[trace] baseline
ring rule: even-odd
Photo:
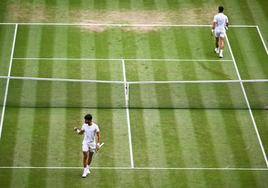
[[[190,170],[197,171],[267,171],[268,173],[268,168],[241,168],[237,167],[211,168],[205,168],[207,167],[201,168],[193,168],[195,167],[189,168],[175,168],[169,167],[171,168],[165,167],[133,167],[135,168],[127,167],[91,167],[92,169],[101,170],[177,170],[184,171],[182,170],[188,171],[186,170],[192,171]],[[75,169],[79,169],[79,170],[83,167],[49,167],[35,166],[37,167],[29,166],[0,166],[0,169],[45,169],[60,170]]]
[[[83,25],[88,26],[105,26],[124,27],[166,27],[211,27],[211,25],[209,24],[174,24],[166,23],[160,24],[156,23],[148,24],[136,23],[132,24],[120,23],[82,23],[84,22],[76,23],[57,23],[53,22],[49,23],[50,22],[45,23],[39,22],[23,22],[19,23],[11,22],[7,22],[5,23],[0,23],[0,25],[13,25],[17,24],[22,25],[43,25],[62,26],[79,26]],[[256,27],[256,25],[242,25],[236,24],[238,25],[231,25],[228,27]]]
[[[61,61],[122,61],[122,59],[114,58],[76,58],[60,58],[54,57],[50,58],[34,57],[28,57],[24,58],[12,58],[15,60],[28,60],[35,61],[39,60],[46,61],[54,61],[52,60]],[[212,60],[214,59],[155,59],[137,58],[130,58],[128,59],[124,59],[124,61],[170,61],[181,62],[179,61],[186,62],[216,62],[232,62],[232,60],[218,59]]]
[[[45,81],[51,81],[70,82],[78,82],[97,83],[107,83],[124,84],[126,92],[126,102],[127,100],[126,106],[128,106],[128,102],[129,98],[128,97],[129,93],[128,92],[128,88],[129,84],[170,84],[175,83],[173,84],[180,83],[191,83],[195,84],[198,83],[202,84],[225,83],[263,83],[268,82],[268,79],[263,79],[243,80],[173,80],[167,81],[169,80],[163,81],[121,81],[101,80],[89,80],[77,79],[57,78],[53,78],[33,77],[26,77],[8,76],[0,76],[0,79],[7,79],[22,80],[26,80]]]

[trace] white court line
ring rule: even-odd
[[[265,49],[267,56],[268,54],[268,50],[265,42],[261,32],[258,26],[256,28],[261,39],[263,45]]]
[[[252,122],[254,126],[255,131],[259,142],[259,144],[261,148],[262,152],[267,168],[268,168],[268,162],[267,158],[263,145],[256,123],[251,109],[250,103],[249,103],[247,95],[244,87],[243,83],[244,82],[240,82],[241,88],[244,95],[245,100],[247,105],[250,116],[252,120]],[[235,69],[238,77],[240,81],[241,81],[241,78],[236,61],[234,57],[230,43],[227,35],[226,34],[226,39],[228,46],[230,52],[232,57]]]
[[[49,78],[33,77],[23,77],[9,76],[5,77],[7,76],[2,76],[2,78],[5,78],[17,80],[26,80],[43,81],[51,81],[68,82],[75,82],[92,83],[108,83],[121,84],[125,83],[122,81],[117,81],[101,80],[91,80],[75,79],[58,78]]]
[[[5,111],[6,107],[7,97],[9,88],[9,84],[11,72],[13,59],[15,47],[16,38],[18,26],[18,23],[17,25],[16,23],[15,28],[13,39],[12,48],[10,58],[8,74],[8,78],[7,79],[5,91],[3,103],[3,107],[1,116],[0,127],[0,140],[1,138],[2,130],[3,126]]]
[[[101,170],[170,170],[189,171],[268,171],[268,168],[238,168],[234,167],[214,168],[197,168],[199,167],[195,168],[179,168],[173,167],[175,168],[169,167],[133,167],[135,168],[129,167],[91,167],[92,169]],[[47,169],[58,170],[77,169],[81,169],[84,167],[54,167],[48,166],[49,167],[44,167],[38,166],[40,167],[24,166],[0,166],[0,169]]]
[[[149,24],[137,23],[132,24],[120,23],[85,23],[81,22],[77,23],[41,23],[35,22],[29,23],[31,22],[25,23],[27,22],[15,23],[10,22],[8,23],[0,23],[0,25],[13,25],[17,24],[22,25],[42,25],[61,26],[79,26],[83,25],[88,26],[104,26],[123,27],[211,27],[211,24],[176,24],[164,23],[160,24],[156,23]],[[235,25],[231,25],[228,27],[256,27],[256,25],[241,25],[237,24]]]
[[[15,60],[27,60],[36,61],[40,60],[45,61],[82,61],[120,61],[123,59],[111,58],[107,59],[103,58],[61,58],[53,57],[49,58],[35,57],[27,57],[25,58],[12,58]],[[176,61],[181,62],[179,61],[186,62],[232,62],[232,60],[220,59],[182,59],[155,59],[137,58],[130,58],[128,59],[124,59],[124,61]]]
[[[22,80],[26,80],[43,81],[51,81],[70,82],[76,82],[95,83],[103,83],[120,84],[124,84],[125,88],[127,87],[128,89],[129,84],[178,84],[182,83],[192,84],[190,83],[196,84],[200,83],[201,84],[209,84],[220,83],[218,84],[225,83],[241,83],[239,82],[248,83],[264,83],[268,82],[268,79],[263,79],[243,80],[181,80],[153,81],[126,81],[128,82],[123,81],[119,81],[101,80],[85,80],[77,79],[57,78],[52,78],[32,77],[26,77],[8,76],[0,76],[0,79]],[[128,97],[129,93],[127,89],[126,94],[127,97],[126,100],[128,103],[129,98]],[[129,103],[125,104],[128,105],[128,104]]]
[[[125,103],[127,119],[128,129],[129,146],[130,157],[131,167],[132,168],[134,168],[133,150],[132,143],[131,129],[130,124],[130,117],[128,103],[128,85],[126,76],[126,72],[124,59],[122,59],[122,63],[123,75],[125,91]]]
[[[165,81],[129,81],[128,84],[185,84],[212,84],[219,83],[217,84],[232,83],[238,83],[242,82],[247,83],[263,83],[268,82],[268,79],[262,79],[258,80],[181,80],[175,81],[177,80]]]

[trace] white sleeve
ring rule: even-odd
[[[226,24],[228,24],[229,23],[228,18],[226,15]]]
[[[83,124],[81,128],[81,130],[85,130],[85,124]]]
[[[97,124],[96,126],[96,132],[100,132],[100,130]]]
[[[218,15],[215,15],[213,19],[213,22],[217,22],[216,16]]]

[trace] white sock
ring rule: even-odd
[[[88,166],[87,164],[86,169],[89,169],[89,165]]]

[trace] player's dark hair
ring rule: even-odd
[[[92,119],[92,115],[90,114],[86,114],[88,115],[85,115],[84,119],[87,120],[91,121]]]
[[[220,6],[218,7],[219,13],[222,13],[224,11],[224,7],[222,6]]]

